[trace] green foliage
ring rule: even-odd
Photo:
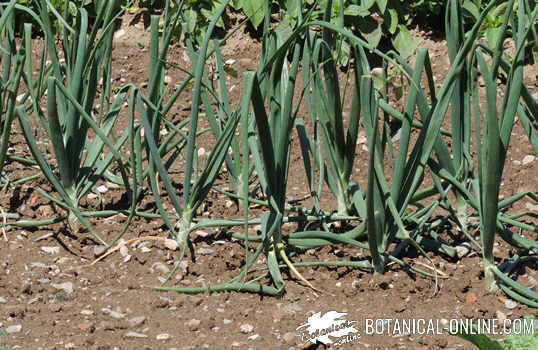
[[[534,317],[529,317],[526,319],[530,319],[534,320],[534,332],[531,334],[522,333],[518,334],[512,334],[505,336],[503,350],[531,350],[538,349],[538,331],[537,329],[538,323]]]
[[[498,38],[502,31],[502,17],[508,9],[508,2],[501,2],[488,15],[481,29],[481,36],[484,37],[489,46],[493,47],[494,44]],[[466,10],[466,15],[474,20],[476,20],[488,2],[483,0],[462,0],[462,7]],[[532,49],[534,63],[538,65],[538,37],[537,33],[538,29],[538,22],[535,22],[531,30],[529,44]],[[537,6],[535,1],[525,1],[524,5],[526,9],[525,13],[529,15],[533,9]],[[514,2],[514,10],[516,13],[520,2]],[[524,20],[528,20],[528,15],[527,18],[523,19],[516,17],[516,21]]]
[[[534,325],[532,334],[525,333],[524,330],[519,330],[520,332],[507,335],[502,342],[497,341],[484,334],[473,334],[477,332],[472,332],[472,334],[462,333],[457,333],[453,335],[470,342],[476,346],[480,350],[533,350],[538,348],[538,332],[536,328],[538,323],[534,317],[530,316],[531,317],[524,317],[525,320],[533,320]]]
[[[442,1],[410,1],[400,0],[396,1],[380,0],[269,0],[271,2],[255,0],[233,0],[230,4],[223,18],[218,19],[217,28],[227,31],[231,22],[227,20],[230,13],[240,14],[240,18],[246,18],[255,29],[259,29],[269,8],[272,15],[279,18],[279,26],[289,31],[296,26],[301,16],[308,12],[311,20],[322,20],[326,9],[330,4],[331,10],[331,17],[327,19],[330,23],[352,29],[354,33],[366,40],[374,47],[378,46],[384,38],[390,39],[391,45],[401,54],[406,57],[410,56],[418,46],[418,42],[411,34],[408,28],[415,23],[415,18],[428,18],[441,14],[444,5]],[[184,32],[194,38],[195,44],[199,44],[210,20],[218,7],[222,4],[222,0],[186,0],[175,6],[177,14],[180,16]],[[348,62],[350,49],[348,44],[343,42],[340,51],[339,62],[344,64]]]
[[[16,3],[26,6],[30,10],[38,14],[40,6],[45,5],[47,6],[49,14],[53,17],[53,29],[58,32],[61,28],[62,24],[58,18],[59,16],[66,17],[76,17],[79,9],[83,8],[87,11],[90,18],[94,18],[101,7],[105,5],[106,7],[107,0],[20,0]],[[16,20],[17,27],[21,27],[23,23],[32,22],[35,28],[39,29],[38,24],[32,16],[25,12],[21,12]],[[129,0],[118,0],[119,4],[123,6],[130,2]]]

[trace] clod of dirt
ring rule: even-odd
[[[283,335],[283,339],[287,344],[291,345],[295,345],[296,343],[296,334],[292,333],[293,332],[288,332]]]

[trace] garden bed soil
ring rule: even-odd
[[[356,321],[361,338],[339,348],[346,349],[473,349],[470,344],[446,334],[437,335],[367,335],[364,326],[366,319],[492,319],[504,318],[513,319],[536,314],[535,310],[519,304],[512,307],[502,292],[485,292],[482,260],[476,251],[457,261],[429,253],[437,268],[453,278],[436,281],[407,272],[397,265],[390,265],[386,273],[379,276],[345,267],[299,268],[306,278],[324,293],[313,291],[286,272],[286,293],[282,298],[245,293],[221,293],[189,295],[151,290],[171,268],[177,253],[166,249],[158,240],[129,245],[127,251],[117,252],[91,266],[97,244],[88,233],[72,234],[64,223],[35,229],[7,228],[5,241],[0,231],[0,328],[21,325],[21,330],[0,336],[0,347],[9,345],[14,349],[320,349],[332,347],[303,343],[297,330],[313,313],[333,311],[347,313],[346,319]],[[186,269],[177,271],[168,284],[189,287],[226,282],[238,274],[244,261],[244,245],[222,230],[208,229],[193,235],[197,261],[190,261]],[[119,84],[124,81],[142,85],[147,79],[149,34],[146,28],[134,19],[123,22],[124,35],[116,39],[114,58]],[[522,165],[522,158],[534,154],[519,123],[514,130],[501,193],[506,196],[519,192],[537,190],[538,160]],[[23,220],[54,217],[63,213],[36,193],[35,187],[48,188],[48,184],[42,179],[1,192],[0,206],[5,212],[18,212]],[[256,68],[260,44],[245,33],[240,32],[229,40],[223,50],[224,58],[236,60],[231,66],[240,73],[238,78],[230,78],[231,100],[238,101],[242,71]],[[314,261],[359,259],[368,255],[348,247],[333,246],[316,249],[294,258],[293,261]],[[299,149],[294,146],[288,187],[290,195],[296,198],[307,197],[308,191]],[[216,218],[240,217],[236,205],[213,191],[201,215]],[[422,45],[430,50],[436,77],[443,78],[448,68],[446,42],[431,40],[422,32]],[[166,229],[162,221],[136,218],[125,237],[166,236]],[[83,201],[81,205],[95,210],[122,206],[122,192],[111,187],[102,197]],[[120,230],[126,218],[120,215],[93,221],[96,231],[110,241]],[[38,171],[12,162],[7,169],[13,181]],[[170,113],[173,121],[188,117],[189,99],[181,99]],[[532,286],[538,279],[537,269],[522,267],[519,281]],[[30,156],[18,125],[12,147],[22,155]],[[418,267],[426,269],[429,261],[410,250],[404,259]],[[172,61],[186,66],[185,51],[178,45],[173,45],[170,55]],[[534,92],[538,91],[537,72],[526,67],[526,83]],[[509,255],[510,248],[500,241],[495,250],[500,262]],[[171,84],[180,82],[185,75],[172,68],[169,73]],[[364,185],[364,166],[357,166],[355,180]],[[173,178],[183,170],[179,160],[170,170]],[[149,195],[139,210],[154,210]],[[335,210],[332,199],[327,197],[322,204],[327,210]],[[358,155],[357,164],[367,164],[367,151]],[[296,224],[287,224],[287,233],[297,228]],[[521,201],[514,209],[524,209],[526,201]],[[202,141],[202,146],[210,148],[211,141]],[[219,179],[219,185],[225,186],[224,179]],[[456,231],[446,235],[460,236]],[[252,214],[262,213],[258,207]]]

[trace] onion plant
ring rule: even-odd
[[[475,182],[479,206],[480,222],[480,231],[483,249],[484,270],[487,288],[491,289],[496,287],[496,280],[506,293],[517,300],[538,308],[538,294],[514,281],[495,265],[493,250],[497,232],[502,232],[502,237],[519,248],[534,251],[538,248],[535,243],[524,238],[511,233],[504,223],[499,223],[500,205],[499,196],[504,166],[516,115],[522,111],[521,105],[525,47],[530,28],[538,16],[536,8],[528,17],[531,24],[525,22],[525,4],[523,0],[512,0],[508,4],[502,19],[501,33],[497,38],[492,53],[491,61],[489,65],[483,49],[478,48],[475,54],[477,68],[472,72],[475,76],[473,88],[473,109],[475,118],[478,155],[478,178]],[[501,101],[499,101],[497,78],[501,68],[504,42],[509,36],[508,25],[512,27],[512,39],[515,44],[515,54],[509,66],[507,84]],[[476,75],[480,74],[485,86],[486,105],[483,111],[478,100],[479,92]],[[525,257],[515,256],[508,266],[509,273],[518,262],[525,261]]]
[[[309,115],[314,131],[314,140],[306,140],[302,137],[303,147],[315,152],[312,158],[318,161],[318,167],[323,175],[325,168],[327,172],[325,179],[331,191],[336,197],[338,215],[349,215],[351,207],[351,199],[359,187],[350,181],[354,166],[360,118],[360,95],[357,82],[351,87],[352,91],[351,107],[348,113],[347,132],[344,125],[344,105],[346,101],[341,94],[338,72],[337,61],[334,57],[336,45],[329,29],[323,28],[323,35],[319,37],[310,32],[304,53],[308,69],[303,70],[303,80],[307,86],[307,101]],[[355,64],[358,77],[367,73],[362,71],[364,65],[361,61],[363,57],[357,57]],[[328,4],[326,18],[330,20],[332,6]],[[306,163],[306,170],[312,182],[311,167]],[[357,195],[362,196],[359,190]],[[321,164],[321,159],[326,160]],[[315,192],[313,187],[310,192]],[[322,148],[326,152],[321,152]]]
[[[22,75],[26,56],[26,49],[24,45],[17,46],[15,39],[14,17],[16,16],[15,1],[11,1],[9,5],[5,8],[0,8],[0,37],[2,64],[1,62],[2,70],[0,78],[0,176],[5,165],[11,130],[13,121],[15,117],[15,108],[18,103],[18,95],[22,79]]]
[[[158,208],[171,233],[183,247],[183,253],[190,242],[189,235],[196,213],[211,189],[225,159],[239,119],[238,113],[231,114],[224,124],[212,151],[203,165],[199,167],[196,144],[201,107],[203,106],[204,74],[211,34],[229,1],[225,1],[216,13],[208,27],[208,31],[199,53],[194,62],[193,85],[191,116],[188,120],[188,131],[185,136],[184,153],[185,165],[182,192],[183,200],[180,200],[176,190],[173,186],[166,168],[166,164],[163,160],[163,154],[159,151],[160,147],[158,129],[153,129],[158,122],[155,118],[162,118],[169,109],[170,103],[163,107],[161,98],[162,94],[158,92],[162,85],[162,81],[157,78],[156,74],[162,74],[162,71],[154,71],[151,81],[156,84],[152,90],[157,92],[156,96],[151,95],[147,97],[140,91],[136,91],[135,102],[145,131],[144,135],[147,157],[150,161],[149,176],[150,185]],[[169,214],[165,211],[157,184],[157,174],[162,182],[178,218],[175,224],[169,219]],[[160,51],[160,60],[164,60],[166,55],[164,49]],[[157,57],[158,50],[152,46],[153,57]],[[156,64],[161,64],[156,61],[151,61]]]
[[[112,65],[112,42],[116,19],[122,13],[119,4],[112,2],[101,2],[97,9],[97,14],[91,27],[86,9],[81,8],[75,17],[67,17],[68,7],[64,6],[64,17],[52,10],[48,1],[39,3],[39,16],[40,24],[45,36],[45,49],[50,60],[51,74],[46,80],[47,94],[47,110],[42,110],[38,101],[34,101],[34,107],[41,120],[46,120],[45,133],[51,141],[58,172],[46,161],[47,157],[37,144],[32,126],[28,117],[26,108],[18,107],[17,112],[25,136],[33,156],[46,177],[61,197],[61,201],[40,189],[39,192],[68,211],[70,224],[75,224],[79,221],[94,233],[78,208],[79,200],[89,192],[115,158],[126,184],[128,184],[127,176],[119,150],[128,137],[126,132],[116,141],[111,141],[109,137],[126,97],[125,89],[121,90],[114,96],[111,89]],[[62,30],[56,36],[52,26],[53,18],[62,23]],[[95,104],[100,79],[103,83],[99,109]],[[61,58],[56,47],[56,37],[60,38],[63,57]],[[110,153],[104,154],[105,144]],[[90,139],[91,132],[95,135],[95,140]],[[97,234],[99,242],[105,243]],[[29,71],[26,76],[31,76],[33,72]],[[93,114],[97,108],[98,115]]]

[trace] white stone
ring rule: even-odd
[[[172,338],[170,334],[164,333],[157,335],[156,338],[158,340],[168,340]]]
[[[242,324],[240,327],[240,331],[245,334],[251,333],[254,329],[254,327],[252,325],[248,324]]]
[[[527,165],[534,161],[536,157],[532,155],[526,155],[522,160],[522,165]]]
[[[509,309],[515,309],[518,305],[516,301],[509,299],[508,298],[505,302],[505,307]]]
[[[22,328],[22,325],[11,325],[13,326],[9,326],[5,329],[6,333],[10,334],[17,333],[21,332]]]
[[[126,257],[129,253],[129,251],[128,247],[124,245],[120,247],[119,251],[122,257]]]
[[[47,253],[52,254],[58,254],[60,252],[60,248],[56,246],[51,247],[45,246],[47,247],[41,247],[41,250]]]
[[[69,282],[63,282],[65,283],[56,284],[52,284],[53,287],[60,290],[63,290],[65,293],[70,294],[73,292],[74,288],[74,287],[73,283]]]
[[[117,39],[121,38],[122,37],[126,34],[126,31],[124,29],[120,29],[114,34],[114,38]]]
[[[148,336],[146,334],[130,331],[125,334],[126,339],[127,338],[147,338]]]

